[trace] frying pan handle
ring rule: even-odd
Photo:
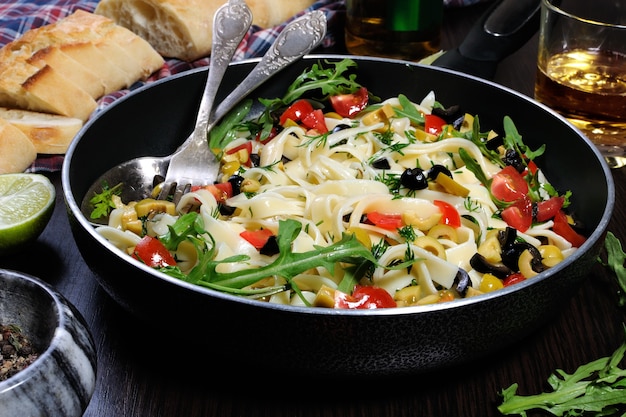
[[[537,31],[539,27],[540,11],[540,0],[497,0],[481,17],[458,48],[447,52],[433,62],[433,65],[457,70],[486,78],[492,78],[499,62],[524,45]]]

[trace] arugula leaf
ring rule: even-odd
[[[519,384],[514,384],[501,392],[504,401],[497,409],[504,415],[519,415],[525,417],[527,411],[538,409],[544,410],[556,416],[580,416],[584,413],[594,413],[585,415],[602,416],[617,415],[626,411],[626,370],[618,367],[626,352],[626,341],[609,357],[601,358],[579,367],[570,375],[559,369],[549,377],[548,382],[554,391],[535,395],[523,396],[515,394]],[[626,325],[624,329],[626,335]]]
[[[300,74],[290,86],[282,99],[283,103],[288,104],[303,96],[308,92],[320,89],[323,95],[318,99],[323,100],[333,95],[352,93],[359,89],[361,85],[355,81],[357,74],[343,75],[351,68],[357,66],[356,62],[350,59],[344,59],[334,63],[326,61],[327,65],[331,63],[332,67],[324,68],[320,65],[315,64],[309,69]]]
[[[396,108],[394,110],[397,115],[401,117],[406,117],[413,122],[417,124],[423,125],[425,121],[424,115],[419,111],[415,107],[409,99],[403,94],[399,94],[398,98],[401,109]]]
[[[90,203],[94,206],[94,210],[90,213],[90,218],[95,219],[108,216],[112,209],[116,208],[113,198],[114,195],[120,195],[122,191],[122,182],[110,188],[107,182],[102,183],[102,193],[97,193],[90,199]]]
[[[302,228],[302,224],[294,219],[280,220],[277,242],[280,252],[273,262],[265,266],[224,273],[217,271],[218,265],[225,263],[235,263],[248,261],[247,255],[237,255],[221,260],[215,260],[215,243],[211,235],[205,232],[200,216],[195,212],[190,212],[178,219],[174,225],[169,226],[169,233],[159,238],[171,251],[183,240],[188,239],[194,244],[199,255],[199,262],[186,276],[176,267],[161,268],[161,271],[171,276],[199,285],[234,294],[263,296],[285,290],[283,286],[252,290],[242,289],[267,277],[275,276],[284,278],[295,292],[299,294],[299,290],[291,279],[309,269],[322,266],[332,273],[337,263],[345,263],[348,269],[352,264],[360,271],[366,270],[372,263],[376,263],[376,258],[354,235],[344,234],[341,240],[327,247],[316,246],[314,250],[301,253],[292,253],[291,247]],[[206,245],[200,235],[210,240]]]
[[[515,149],[519,155],[525,155],[530,160],[532,160],[544,153],[546,145],[542,144],[538,149],[534,151],[524,144],[522,138],[517,129],[513,121],[509,116],[505,116],[503,122],[505,134],[504,141],[506,149]]]
[[[466,166],[486,188],[490,189],[489,188],[491,181],[486,175],[479,164],[470,156],[466,149],[462,148],[459,148],[459,155]]]
[[[626,415],[626,370],[619,367],[626,354],[626,341],[609,357],[601,358],[578,367],[574,373],[568,374],[559,369],[548,378],[548,382],[553,391],[536,395],[524,396],[515,394],[519,384],[514,384],[501,392],[504,401],[497,409],[504,415],[516,414],[525,417],[530,410],[539,409],[547,411],[556,416],[577,416],[586,415],[599,417],[601,416]],[[602,263],[614,272],[619,287],[618,296],[618,303],[621,307],[626,306],[626,268],[624,264],[626,257],[619,239],[611,232],[607,232],[605,243],[607,262],[603,263],[601,259],[597,259]],[[626,336],[626,324],[624,330]]]
[[[350,59],[344,59],[334,63],[326,61],[331,67],[325,68],[317,64],[313,64],[310,69],[303,71],[288,88],[286,94],[281,98],[267,99],[258,99],[262,104],[266,106],[268,112],[276,111],[278,109],[289,105],[306,94],[315,91],[320,91],[322,95],[316,99],[322,101],[333,95],[352,93],[359,89],[361,85],[355,81],[357,74],[343,75],[352,67],[357,67],[356,62]]]
[[[359,264],[365,261],[377,262],[370,251],[351,234],[344,234],[341,240],[327,247],[316,246],[314,250],[300,253],[291,253],[291,245],[301,230],[301,223],[292,219],[279,221],[278,245],[280,252],[277,258],[271,263],[263,267],[226,273],[220,273],[215,270],[216,264],[209,264],[204,276],[204,281],[208,283],[217,283],[224,287],[241,288],[254,283],[268,276],[280,276],[288,281],[295,276],[311,268],[324,267],[332,274],[337,262],[343,262],[353,264]]]
[[[607,257],[606,266],[614,272],[618,287],[618,303],[620,307],[626,307],[626,268],[624,265],[626,258],[626,253],[624,253],[620,240],[611,232],[607,232],[605,239],[605,246]]]
[[[267,99],[259,98],[259,100],[266,108],[262,115],[258,119],[260,138],[262,140],[266,139],[269,135],[274,125],[274,119],[272,115],[280,109],[288,106],[306,94],[316,91],[320,91],[323,96],[316,98],[320,101],[324,101],[333,95],[352,93],[358,90],[362,86],[355,81],[356,74],[344,75],[350,68],[357,66],[356,62],[350,59],[344,59],[334,63],[327,62],[331,67],[325,68],[317,64],[313,64],[310,69],[303,71],[288,88],[286,94],[281,98]]]
[[[176,250],[181,242],[190,238],[206,233],[202,219],[196,212],[191,212],[181,216],[173,225],[169,225],[167,234],[158,238],[165,246],[168,250],[172,251]]]
[[[486,145],[489,134],[488,132],[480,133],[480,126],[479,115],[473,116],[472,129],[468,131],[462,136],[476,145],[484,156],[490,160],[493,163],[502,167],[505,166],[498,151],[489,149]]]
[[[252,99],[247,99],[238,104],[235,108],[224,117],[220,123],[211,129],[209,133],[208,144],[209,147],[217,157],[228,143],[235,139],[233,131],[237,125],[239,125],[249,113],[252,106]]]

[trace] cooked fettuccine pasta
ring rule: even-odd
[[[438,105],[432,92],[419,103],[410,103],[406,97],[394,97],[360,110],[356,115],[342,116],[334,112],[313,112],[319,118],[313,128],[302,115],[280,121],[274,134],[260,141],[254,124],[241,123],[232,129],[230,141],[223,150],[220,182],[188,191],[176,204],[151,200],[118,204],[109,217],[109,224],[97,230],[121,249],[164,272],[209,288],[275,303],[338,308],[368,308],[418,305],[457,299],[492,291],[533,276],[567,258],[581,244],[567,233],[579,238],[564,211],[568,198],[546,191],[547,180],[533,162],[522,155],[515,173],[506,168],[506,141],[485,154],[485,144],[503,137],[492,131],[474,139],[474,118],[461,114],[454,123],[433,114]],[[159,242],[167,250],[148,248],[147,240]],[[155,253],[167,261],[152,263]],[[568,228],[563,234],[563,217]]]

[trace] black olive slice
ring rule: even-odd
[[[347,124],[342,123],[335,126],[331,131],[331,133],[335,133],[340,131],[343,130],[351,128],[351,126]]]
[[[242,176],[238,175],[232,175],[228,180],[229,183],[231,183],[233,191],[233,195],[237,195],[241,193],[241,186],[243,182],[244,178]]]
[[[440,172],[451,178],[453,177],[452,174],[449,169],[442,165],[436,164],[431,167],[428,171],[427,175],[428,179],[435,181]]]
[[[468,289],[471,285],[471,280],[468,273],[463,268],[459,268],[453,282],[453,287],[462,297],[466,296]]]
[[[505,265],[499,264],[492,264],[487,261],[485,257],[478,253],[475,253],[470,260],[470,265],[477,271],[481,273],[490,273],[500,279],[503,279],[513,273],[511,269]]]
[[[522,158],[516,150],[512,149],[508,149],[505,154],[503,161],[506,165],[509,165],[513,167],[520,173],[524,171],[526,167],[525,166]]]
[[[519,267],[518,265],[520,256],[525,250],[529,250],[533,257],[531,264],[532,269],[536,272],[540,272],[543,270],[542,259],[541,255],[536,247],[526,242],[518,242],[502,248],[502,252],[501,255],[503,264],[515,271],[519,271]]]
[[[278,237],[271,235],[265,244],[260,250],[260,253],[263,255],[270,256],[278,254],[280,252],[279,247],[277,242],[277,238]]]
[[[372,162],[372,167],[376,169],[380,169],[387,170],[391,168],[389,161],[387,158],[381,158]]]
[[[446,123],[451,124],[457,120],[458,118],[463,116],[460,105],[452,105],[451,107],[445,108],[436,107],[432,109],[432,114],[444,119]]]
[[[402,186],[409,189],[414,190],[419,190],[424,189],[428,187],[428,181],[427,177],[424,172],[421,168],[407,168],[401,175],[400,181]]]

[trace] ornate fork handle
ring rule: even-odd
[[[325,35],[327,26],[325,14],[320,11],[313,11],[292,22],[285,27],[260,61],[242,82],[220,103],[215,111],[214,116],[209,123],[210,127],[214,124],[252,91],[288,65],[299,59],[308,53],[320,43]]]
[[[209,171],[211,177],[216,178],[219,164],[207,145],[207,130],[212,117],[215,98],[223,77],[238,46],[252,24],[252,13],[243,0],[229,0],[229,2],[220,7],[214,15],[211,59],[208,74],[194,128],[191,134],[170,158],[169,164],[162,189],[159,194],[159,199],[166,199],[173,189],[175,202],[188,183],[192,183],[200,177],[205,169]]]
[[[202,132],[201,136],[206,138],[205,133],[214,109],[213,105],[219,86],[237,48],[251,25],[253,17],[251,11],[243,0],[231,0],[215,13],[213,24],[213,36],[210,69],[199,109],[195,131]]]

